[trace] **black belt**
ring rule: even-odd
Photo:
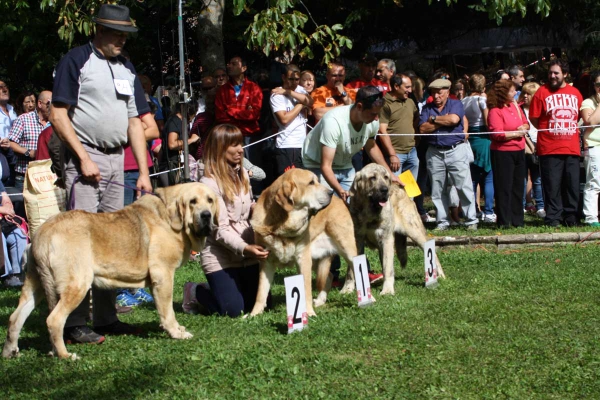
[[[100,152],[106,154],[113,154],[118,152],[122,148],[121,146],[109,148],[99,146],[84,142],[81,143]]]
[[[436,145],[431,145],[435,148],[441,150],[450,150],[455,148],[459,145],[464,143],[464,141],[460,141],[452,145],[448,146]]]

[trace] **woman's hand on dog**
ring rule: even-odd
[[[243,253],[245,257],[255,258],[260,259],[265,259],[269,256],[269,251],[263,248],[262,246],[258,245],[250,244],[252,245],[247,245],[244,249]]]

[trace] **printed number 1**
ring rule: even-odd
[[[430,264],[430,268],[428,269],[428,273],[430,277],[433,276],[433,255],[432,250],[433,249],[429,248],[427,254]]]
[[[302,318],[297,317],[300,300],[300,295],[298,287],[294,287],[291,292],[291,297],[294,298],[294,294],[298,295],[297,296],[297,299],[293,317],[293,323],[294,325],[302,322]]]
[[[359,271],[361,275],[361,281],[363,289],[363,295],[366,295],[366,291],[365,287],[364,278],[362,267],[363,266],[359,264]]]

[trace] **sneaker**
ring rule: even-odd
[[[116,305],[116,310],[117,314],[125,314],[129,313],[133,311],[133,308],[128,306],[119,306],[117,303]]]
[[[19,276],[15,274],[13,274],[6,278],[3,282],[4,287],[9,288],[19,288],[23,286],[23,282]]]
[[[124,323],[118,320],[111,324],[102,326],[94,327],[94,330],[99,333],[104,335],[108,334],[115,335],[140,335],[143,331],[139,328],[130,324]]]
[[[120,290],[117,295],[116,299],[116,303],[118,306],[125,307],[135,307],[143,303],[141,301],[137,299],[127,290]]]
[[[546,213],[544,209],[539,209],[541,210],[537,210],[536,215],[541,218],[545,218],[546,217]]]
[[[534,205],[532,204],[528,204],[525,209],[525,212],[528,213],[532,214],[536,213],[536,209]]]
[[[458,222],[451,220],[449,224],[449,227],[453,227],[452,228],[460,226],[461,224]]]
[[[64,339],[67,344],[100,344],[105,341],[105,337],[95,332],[87,326],[77,326],[66,328],[64,330]]]
[[[474,231],[478,230],[478,225],[477,223],[475,224],[467,225],[466,228],[468,230]]]
[[[132,295],[135,299],[143,303],[154,303],[154,299],[152,295],[150,294],[145,290],[141,288],[134,293]]]
[[[431,223],[436,222],[436,219],[431,216],[427,213],[424,214],[420,216],[422,220],[423,223]]]
[[[381,273],[378,274],[369,272],[368,275],[369,276],[370,284],[373,284],[382,280],[383,278],[383,274]]]
[[[591,223],[586,223],[587,226],[592,227],[600,227],[600,222],[589,222]]]
[[[481,220],[484,223],[496,223],[497,219],[497,218],[496,214],[487,214],[483,216]]]
[[[198,303],[196,297],[196,288],[199,285],[193,282],[188,282],[184,284],[183,297],[183,301],[182,306],[184,313],[191,314],[197,314],[197,309],[196,307]]]
[[[445,231],[449,229],[449,224],[438,224],[434,231]]]
[[[481,211],[477,211],[476,213],[476,217],[478,220],[483,218],[485,214],[484,215]]]

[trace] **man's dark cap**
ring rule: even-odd
[[[377,65],[378,61],[376,57],[375,57],[371,54],[366,54],[359,60],[359,64],[370,65]]]
[[[105,4],[101,6],[101,7],[97,16],[91,19],[98,25],[101,25],[114,30],[126,32],[137,32],[138,28],[134,26],[130,19],[128,6]]]

